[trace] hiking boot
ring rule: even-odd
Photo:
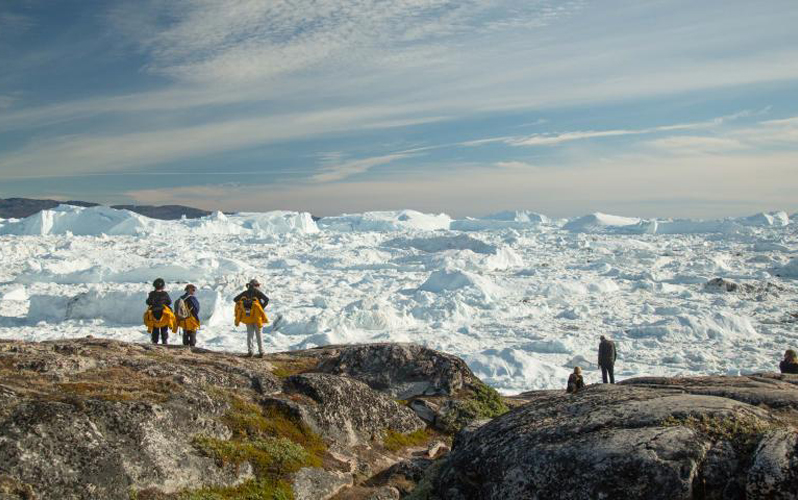
[[[249,352],[251,353],[247,353],[245,357],[249,358],[253,357],[253,353]]]
[[[260,353],[256,356],[259,358],[263,358],[264,356],[264,354],[262,353]]]

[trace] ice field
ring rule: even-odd
[[[573,365],[583,366],[588,384],[601,379],[595,363],[599,334],[615,339],[618,351],[616,376],[734,373],[776,369],[784,349],[798,347],[798,325],[790,313],[798,313],[798,226],[784,211],[716,221],[647,220],[598,214],[558,221],[531,212],[511,212],[460,220],[408,210],[327,217],[315,222],[308,213],[285,212],[217,214],[201,219],[162,222],[120,209],[61,206],[21,220],[0,220],[0,338],[39,340],[91,335],[145,343],[150,339],[141,321],[152,279],[162,276],[174,301],[188,281],[198,285],[202,325],[197,344],[212,350],[245,351],[245,328],[233,326],[233,298],[250,278],[258,277],[271,301],[266,311],[272,318],[283,316],[276,331],[267,326],[265,338],[269,351],[305,348],[324,344],[387,341],[414,342],[462,356],[480,377],[507,394],[539,388],[563,388]]]

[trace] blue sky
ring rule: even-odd
[[[115,203],[182,204],[224,210],[305,210],[321,215],[372,210],[407,208],[458,215],[479,215],[505,209],[529,209],[560,217],[596,211],[645,216],[713,217],[779,209],[798,212],[798,4],[793,0],[759,2],[654,0],[650,1],[370,0],[3,0],[0,4],[0,196],[50,197]]]

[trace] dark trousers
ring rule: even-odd
[[[153,344],[158,344],[160,338],[163,344],[168,344],[168,333],[169,327],[163,327],[161,328],[153,328],[151,336],[151,340]]]
[[[182,333],[182,339],[183,345],[188,346],[192,346],[192,347],[196,345],[196,331],[192,331],[184,329]]]
[[[603,383],[608,383],[608,374],[609,376],[609,382],[613,384],[615,383],[614,378],[614,365],[610,365],[606,366],[601,366],[602,375]]]

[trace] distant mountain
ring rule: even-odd
[[[61,204],[85,207],[99,206],[99,204],[90,202],[78,201],[65,201],[18,198],[0,199],[0,218],[22,218],[30,216],[42,210],[51,209]],[[145,205],[114,205],[110,208],[129,210],[152,218],[164,220],[172,220],[179,219],[184,215],[188,218],[199,218],[210,214],[211,212],[195,208],[178,205],[151,206]]]

